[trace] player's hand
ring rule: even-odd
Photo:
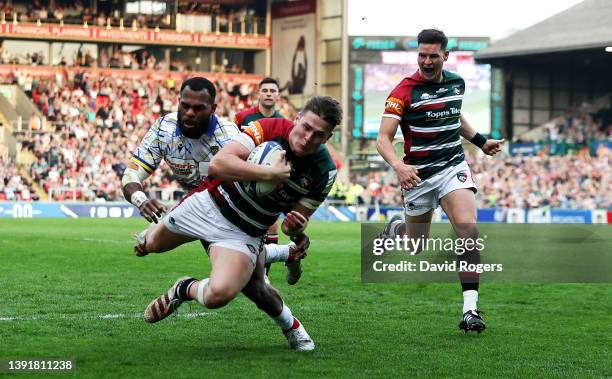
[[[288,261],[296,261],[294,260],[302,259],[307,256],[307,251],[310,245],[310,241],[308,236],[304,232],[290,238],[296,245],[294,249],[290,251],[289,257]]]
[[[295,237],[304,232],[308,223],[308,218],[296,211],[292,211],[287,213],[284,220],[282,224],[282,229],[285,234],[291,237]]]
[[[158,220],[161,220],[162,214],[167,211],[166,206],[155,199],[149,199],[142,204],[139,208],[141,214],[147,221],[151,222],[158,223]]]
[[[393,167],[396,173],[402,189],[407,190],[411,189],[417,186],[422,180],[418,177],[418,171],[415,166],[406,164],[400,161]]]
[[[501,147],[505,141],[505,139],[498,140],[492,139],[488,139],[485,143],[482,148],[482,151],[487,155],[492,156],[501,151]]]
[[[291,172],[291,166],[286,160],[286,151],[282,150],[279,155],[279,159],[270,166],[271,177],[268,181],[272,182],[278,185],[279,184],[283,183],[289,179]]]

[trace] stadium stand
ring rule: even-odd
[[[181,79],[161,75],[155,78],[147,75],[136,76],[131,72],[112,70],[98,72],[88,71],[58,70],[54,76],[43,71],[38,75],[16,69],[13,76],[9,75],[1,77],[2,82],[20,84],[53,126],[53,130],[44,132],[31,130],[23,135],[22,148],[31,153],[30,176],[54,200],[114,201],[123,199],[120,189],[120,176],[125,167],[124,163],[150,126],[159,116],[176,110]],[[215,81],[219,90],[217,114],[232,120],[236,112],[253,105],[253,93],[257,87],[254,80],[242,83],[224,76],[219,76]],[[180,196],[176,183],[170,181],[167,167],[163,167],[151,177],[147,190],[163,199],[172,200]],[[284,98],[280,105],[280,111],[287,117],[294,117],[295,111]],[[7,175],[14,173],[14,169],[6,171]]]
[[[245,32],[265,34],[265,8],[250,8],[245,6],[226,4],[206,4],[194,2],[177,2],[176,7],[178,18],[173,16],[172,7],[141,9],[137,4],[124,8],[118,3],[102,3],[95,9],[90,8],[81,1],[71,1],[57,0],[53,1],[37,0],[31,2],[18,0],[0,3],[0,9],[3,14],[3,20],[8,21],[16,20],[22,23],[33,23],[38,22],[45,23],[88,24],[102,27],[113,26],[123,26],[137,28],[157,28],[164,29],[175,28],[180,29],[181,23],[180,19],[183,15],[183,24],[190,25],[190,17],[195,16],[200,28],[210,31],[217,31],[222,33],[233,32],[241,32],[244,24]]]
[[[521,208],[525,209],[547,207],[563,209],[609,209],[612,202],[612,195],[609,190],[610,180],[604,173],[610,168],[612,151],[603,145],[599,147],[592,157],[587,146],[583,146],[572,154],[556,156],[550,155],[548,150],[542,150],[537,156],[511,156],[505,153],[493,158],[468,153],[467,158],[479,191],[477,198],[479,208]],[[350,204],[368,204],[393,205],[402,204],[393,171],[389,170],[356,175],[348,182],[339,181],[330,194],[331,199]],[[594,136],[589,134],[587,140]]]

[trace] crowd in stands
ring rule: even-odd
[[[120,177],[128,158],[153,122],[162,115],[177,110],[180,83],[172,79],[158,80],[147,78],[104,76],[89,78],[87,74],[71,71],[60,72],[54,77],[37,77],[17,71],[14,76],[1,78],[4,83],[18,83],[41,110],[50,123],[57,126],[53,132],[27,133],[22,141],[23,148],[32,153],[32,162],[29,174],[47,193],[51,192],[56,200],[70,199],[108,201],[113,200],[122,200]],[[218,80],[216,84],[218,91],[218,115],[233,120],[237,112],[253,105],[256,85],[240,84],[227,80]],[[149,181],[148,190],[169,197],[178,186],[170,180],[169,171],[163,166]],[[295,111],[286,100],[282,98],[278,109],[287,117],[295,117]]]
[[[513,157],[502,153],[495,157],[468,156],[467,160],[478,188],[477,201],[478,208],[539,208],[546,207],[568,209],[612,209],[612,180],[611,176],[612,150],[601,145],[594,157],[585,150],[575,155],[553,156],[543,154],[536,156],[521,156]],[[330,193],[330,199],[345,201],[350,204],[381,205],[401,205],[401,197],[396,178],[392,170],[384,172],[372,172],[352,177],[349,183],[338,181]]]
[[[577,151],[587,146],[593,141],[608,141],[612,140],[612,109],[608,107],[604,107],[598,108],[589,103],[585,102],[575,109],[566,111],[563,116],[558,117],[543,125],[542,130],[542,138],[536,138],[540,142],[544,142],[547,146],[548,154],[555,155],[564,155],[571,151]],[[535,138],[519,138],[518,137],[517,142],[530,141]]]
[[[11,160],[3,158],[0,167],[0,201],[34,201],[39,200],[38,196],[32,185],[32,183],[25,178],[21,176],[14,162]]]
[[[47,193],[51,192],[56,200],[71,199],[103,201],[122,200],[120,177],[127,159],[150,126],[159,116],[176,110],[180,83],[170,78],[162,80],[144,77],[100,76],[95,78],[77,70],[58,70],[54,77],[38,77],[16,70],[11,77],[1,77],[3,83],[18,83],[56,129],[50,132],[41,132],[39,125],[25,135],[22,142],[23,148],[31,153],[32,161],[28,174]],[[612,202],[610,187],[610,163],[612,152],[603,144],[594,155],[584,144],[592,139],[607,140],[611,138],[612,118],[609,109],[594,110],[583,106],[546,126],[548,140],[555,141],[569,139],[581,144],[582,148],[565,155],[555,155],[546,150],[535,156],[510,156],[503,153],[495,157],[467,156],[479,190],[477,197],[478,207],[530,208],[549,207],[562,208],[609,209]],[[349,181],[338,180],[330,194],[330,199],[353,204],[400,205],[401,196],[394,173],[390,170],[385,172],[371,172],[353,175]],[[253,105],[256,86],[224,79],[215,83],[218,89],[217,114],[232,120],[237,112]],[[7,199],[29,199],[34,197],[31,183],[19,175],[13,162],[1,165],[0,197]],[[178,195],[181,188],[170,179],[168,168],[162,167],[150,178],[147,189],[167,201]],[[295,117],[295,110],[284,97],[277,106],[282,114],[291,119]]]
[[[397,205],[401,204],[401,195],[395,174],[390,170],[385,172],[379,171],[372,171],[365,173],[356,173],[352,175],[349,182],[341,180],[337,180],[334,184],[329,194],[329,199],[355,205],[373,205],[377,204],[384,205]]]
[[[193,70],[191,66],[177,59],[168,61],[162,58],[158,59],[155,55],[144,49],[134,52],[128,52],[117,49],[110,55],[103,49],[99,51],[99,57],[95,57],[91,52],[84,48],[76,53],[72,58],[72,64],[68,65],[65,57],[61,57],[59,62],[49,62],[49,58],[45,56],[43,52],[28,52],[22,53],[18,52],[8,53],[3,48],[0,57],[0,64],[11,64],[37,66],[43,66],[55,63],[63,67],[117,68],[122,69],[145,70],[167,71],[188,72]],[[237,73],[241,73],[245,71],[239,68],[225,71]]]
[[[128,5],[125,10],[118,5],[123,3],[101,3],[96,10],[89,7],[81,0],[56,0],[50,1],[38,0],[30,1],[17,0],[0,2],[0,11],[4,12],[5,22],[12,22],[15,15],[18,22],[27,23],[33,23],[37,22],[46,23],[85,24],[102,27],[111,26],[120,26],[123,19],[123,27],[150,28],[175,28],[170,14],[171,8],[165,9],[153,9],[153,4],[147,5],[149,9],[132,8]],[[210,16],[211,24],[211,30],[216,30],[218,22],[220,32],[229,32],[233,26],[233,31],[237,31],[235,24],[245,22],[249,27],[248,34],[254,31],[253,25],[257,16],[264,18],[265,14],[257,14],[256,10],[245,6],[238,7],[225,5],[200,3],[196,2],[180,2],[178,8],[178,14]],[[261,22],[260,34],[264,32],[265,23]]]
[[[524,157],[515,157],[503,156],[492,158],[470,159],[470,166],[479,189],[478,201],[479,207],[530,208],[547,207],[569,209],[612,209],[612,194],[610,190],[610,165],[612,161],[612,151],[602,146],[595,157],[585,153],[577,155],[553,156],[548,155]]]
[[[598,108],[586,102],[580,106],[545,124],[541,129],[542,133],[538,141],[544,143],[545,148],[534,156],[512,156],[502,153],[495,157],[468,156],[468,161],[478,187],[477,203],[480,208],[500,207],[505,208],[536,208],[547,207],[569,209],[612,209],[612,181],[611,177],[612,151],[604,144],[595,149],[591,148],[590,143],[594,141],[612,141],[612,109],[606,107]],[[339,180],[330,193],[332,199],[354,204],[401,205],[401,198],[394,173],[390,170],[386,172],[371,172],[353,177],[348,184]],[[523,142],[533,140],[532,138],[518,138],[515,142]]]

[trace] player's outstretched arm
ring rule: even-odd
[[[392,143],[399,125],[399,121],[397,119],[389,117],[382,117],[381,125],[377,139],[377,150],[385,160],[395,171],[398,177],[400,184],[403,189],[409,189],[417,186],[421,180],[418,176],[418,171],[414,166],[405,164],[401,158],[397,156]]]
[[[300,204],[296,204],[291,211],[286,214],[284,219],[281,225],[281,229],[283,233],[290,237],[297,237],[304,233],[308,224],[309,219],[316,209],[311,209],[304,206]]]
[[[285,181],[289,178],[291,170],[290,166],[285,160],[285,152],[281,152],[279,161],[270,166],[255,165],[246,161],[250,153],[249,149],[239,142],[232,141],[221,149],[213,158],[210,163],[209,170],[209,177],[226,181],[268,181],[276,183],[281,183]]]
[[[465,138],[478,147],[487,155],[491,156],[501,151],[501,147],[505,140],[487,139],[478,133],[468,122],[462,114],[460,117],[461,124],[460,128],[460,132],[461,136]]]
[[[157,223],[158,221],[166,210],[166,206],[155,199],[149,199],[144,192],[144,189],[142,183],[149,175],[144,169],[131,161],[127,163],[127,167],[122,177],[122,191],[126,200],[127,200],[139,209],[140,213],[147,221]]]

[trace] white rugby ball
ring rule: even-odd
[[[278,157],[284,149],[282,147],[279,143],[272,141],[267,141],[257,146],[250,154],[246,162],[248,162],[259,165],[270,165],[278,160]],[[252,194],[259,197],[264,196],[272,192],[276,188],[276,184],[266,181],[256,181],[244,183],[247,190]]]

